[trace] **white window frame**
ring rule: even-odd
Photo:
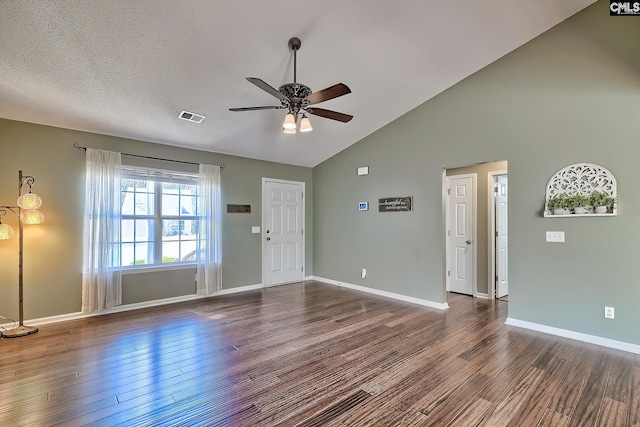
[[[132,179],[137,180],[154,181],[154,215],[138,215],[122,214],[121,221],[130,220],[153,220],[153,236],[147,240],[153,248],[153,263],[134,265],[120,265],[124,274],[131,274],[163,270],[175,270],[196,267],[197,260],[183,261],[177,261],[166,263],[162,263],[163,227],[163,221],[194,221],[199,224],[200,218],[197,211],[194,215],[162,215],[162,184],[167,183],[174,183],[198,186],[199,177],[197,173],[182,172],[151,168],[128,166],[122,165],[122,180]],[[196,235],[196,249],[198,246],[199,235]],[[122,255],[122,245],[127,244],[120,241]]]

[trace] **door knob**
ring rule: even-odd
[[[269,241],[271,240],[270,237],[267,237],[266,240]]]
[[[471,240],[467,240],[466,243],[467,244],[469,245],[473,242]]]

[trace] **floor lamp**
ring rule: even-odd
[[[38,332],[38,328],[24,325],[23,298],[23,224],[41,224],[44,219],[43,214],[37,210],[40,206],[42,202],[39,196],[31,192],[31,188],[36,180],[31,176],[23,176],[22,171],[18,171],[18,195],[17,206],[0,206],[0,240],[10,239],[14,234],[13,228],[7,224],[2,224],[2,216],[7,215],[7,210],[13,213],[18,218],[19,224],[19,261],[18,265],[19,303],[19,323],[18,327],[5,331],[0,333],[1,336],[8,337],[20,337],[32,334]],[[24,186],[28,184],[29,192],[24,194]]]

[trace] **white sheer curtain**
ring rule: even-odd
[[[222,290],[221,247],[221,213],[220,166],[200,164],[199,169],[199,179],[200,202],[199,206],[200,224],[199,229],[200,235],[197,253],[197,294],[204,295]]]
[[[102,311],[122,303],[122,289],[120,265],[121,188],[121,153],[86,148],[86,181],[84,227],[84,243],[82,285],[82,311],[86,313]]]

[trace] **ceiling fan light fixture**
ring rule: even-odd
[[[293,129],[295,132],[296,124],[295,117],[292,113],[288,113],[285,117],[284,123],[283,124],[283,128],[286,129]]]
[[[288,134],[296,134],[297,132],[295,127],[293,128],[284,128],[283,126],[283,133]]]
[[[313,130],[310,121],[306,115],[303,115],[303,116],[300,123],[300,132],[309,132]]]

